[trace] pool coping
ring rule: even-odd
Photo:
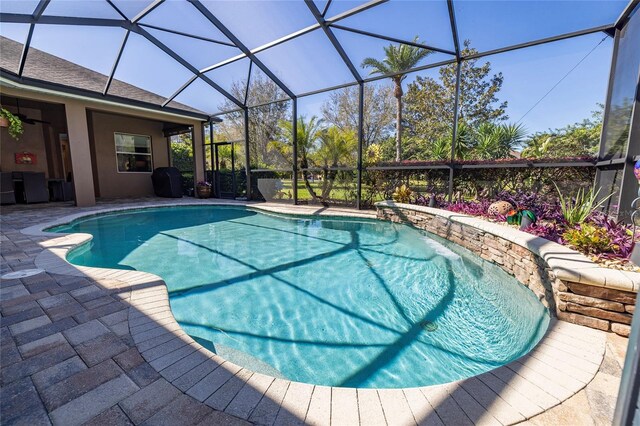
[[[142,356],[169,382],[174,383],[188,376],[193,384],[185,393],[214,408],[251,420],[251,410],[247,410],[246,392],[239,391],[227,402],[228,396],[220,395],[226,382],[233,379],[245,388],[257,389],[278,402],[284,410],[280,410],[312,424],[371,424],[388,422],[390,418],[396,423],[422,423],[426,421],[460,424],[481,421],[489,423],[513,424],[535,416],[564,401],[582,389],[593,379],[604,357],[606,333],[552,319],[546,334],[532,351],[513,362],[477,376],[447,384],[399,389],[344,388],[315,385],[275,378],[248,370],[227,361],[198,344],[182,330],[171,312],[166,285],[160,277],[145,272],[74,266],[65,260],[69,251],[91,240],[90,234],[54,234],[43,230],[85,217],[113,212],[172,206],[207,205],[244,206],[273,213],[313,217],[354,217],[375,219],[372,214],[353,211],[324,209],[314,214],[298,206],[212,201],[203,201],[120,206],[116,208],[106,208],[68,215],[52,221],[23,229],[24,234],[49,238],[40,243],[44,249],[35,259],[36,266],[50,273],[86,277],[94,279],[126,283],[131,289],[129,315],[129,331]],[[198,367],[191,368],[194,359],[200,360]],[[165,353],[163,348],[176,348]],[[227,404],[220,407],[222,399]]]

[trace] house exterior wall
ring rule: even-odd
[[[94,146],[96,159],[95,163],[97,168],[95,175],[97,175],[99,196],[103,198],[115,198],[149,196],[154,194],[151,178],[151,173],[142,172],[130,173],[122,173],[117,170],[114,132],[151,136],[153,168],[169,166],[167,139],[162,132],[162,123],[157,121],[94,111],[90,111],[93,131],[92,140]]]
[[[41,123],[32,124],[23,124],[24,132],[21,137],[17,140],[10,136],[7,128],[0,128],[0,149],[3,153],[0,157],[0,169],[4,172],[24,171],[25,172],[44,172],[47,178],[49,178],[46,150],[43,132],[43,127]],[[36,164],[15,164],[15,153],[29,152],[36,155]],[[30,118],[42,120],[41,111],[37,109],[25,108],[21,108],[20,112]],[[7,105],[6,109],[13,113],[17,113],[16,109]]]
[[[139,107],[92,99],[11,83],[13,84],[0,86],[0,94],[38,101],[60,104],[65,106],[73,169],[74,185],[77,205],[95,205],[95,197],[118,198],[153,195],[150,173],[142,174],[118,174],[116,166],[114,132],[145,134],[152,136],[153,168],[169,165],[167,141],[162,134],[162,122],[194,126],[195,131],[194,146],[196,158],[195,173],[196,180],[202,180],[204,176],[202,160],[202,123],[199,119],[168,112],[154,111]],[[9,138],[6,129],[2,129],[1,162],[2,170],[14,159],[10,140],[5,148],[5,140]],[[47,171],[47,165],[42,128],[40,128],[40,140],[42,140],[42,151],[32,150],[37,154],[42,152],[42,167]],[[91,155],[90,135],[94,139],[95,155]],[[73,149],[74,140],[79,149]],[[12,168],[6,171],[16,170]]]

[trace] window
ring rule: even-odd
[[[149,173],[153,171],[151,144],[151,136],[118,133],[114,133],[116,151],[116,155],[118,172],[142,172]]]

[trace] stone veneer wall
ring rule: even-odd
[[[398,223],[407,223],[456,243],[480,255],[483,259],[495,263],[533,291],[543,304],[549,308],[551,313],[560,319],[573,323],[611,332],[628,337],[630,332],[630,324],[635,307],[636,293],[558,279],[545,260],[528,249],[512,242],[507,239],[470,225],[450,220],[446,215],[440,216],[422,211],[416,211],[398,207],[379,205],[377,207],[377,218]]]

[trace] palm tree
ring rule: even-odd
[[[322,165],[323,169],[322,196],[323,201],[328,201],[334,183],[338,173],[335,168],[341,165],[355,161],[354,154],[357,150],[357,137],[354,131],[342,130],[333,126],[322,132],[321,139],[321,146],[314,156],[317,160],[317,163]]]
[[[552,145],[556,136],[555,134],[541,133],[532,135],[526,142],[526,147],[521,154],[521,158],[544,158],[549,156],[549,152]]]
[[[472,135],[472,130],[464,122],[460,122],[458,126],[456,139],[454,156],[453,160],[463,160],[468,157],[473,144]],[[430,159],[443,160],[449,161],[451,158],[451,144],[452,136],[451,131],[449,133],[440,137],[430,144],[429,148],[430,152],[428,154]]]
[[[474,137],[475,141],[474,148],[474,154],[479,159],[487,160],[512,157],[512,152],[523,140],[527,132],[521,124],[496,124],[487,122],[481,124],[475,132]]]
[[[302,174],[305,186],[308,191],[314,200],[318,198],[309,181],[307,172],[303,170],[309,168],[309,156],[314,150],[320,138],[322,120],[315,116],[313,116],[307,121],[305,116],[300,116],[297,122],[297,144],[300,167],[303,171]],[[293,122],[289,120],[280,123],[280,126],[284,141],[275,141],[271,142],[271,146],[286,158],[291,158],[293,135]]]
[[[458,126],[455,146],[454,159],[457,160],[463,160],[468,157],[473,144],[473,139],[472,130],[467,124],[463,122],[459,122]]]
[[[381,61],[374,58],[368,58],[364,59],[361,65],[363,68],[367,67],[371,68],[370,74],[382,74],[380,75],[394,74],[390,77],[394,84],[394,96],[397,102],[396,131],[396,162],[401,161],[402,153],[401,149],[402,141],[402,98],[403,94],[402,83],[406,76],[404,72],[413,68],[427,56],[433,52],[430,50],[404,44],[398,45],[392,44],[384,48],[385,58]],[[418,38],[416,35],[414,42],[418,43]]]
[[[436,139],[429,147],[429,159],[441,160],[446,161],[450,159],[451,153],[451,137],[446,136]]]

